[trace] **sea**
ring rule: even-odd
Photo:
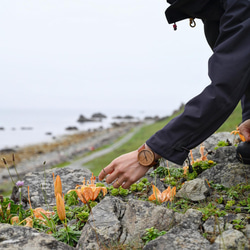
[[[112,127],[112,123],[126,121],[126,119],[116,119],[113,117],[120,116],[124,117],[127,116],[132,116],[134,121],[138,121],[143,120],[147,115],[152,117],[156,116],[163,117],[170,114],[166,112],[152,111],[147,112],[131,110],[132,111],[106,110],[102,111],[98,110],[62,109],[0,109],[1,120],[0,123],[0,150],[7,149],[11,149],[40,143],[51,142],[60,136],[74,133],[82,131],[87,131],[95,129]],[[79,123],[77,120],[82,115],[87,118],[91,118],[94,113],[100,113],[108,117],[100,121]],[[79,130],[65,130],[69,127],[75,127]]]

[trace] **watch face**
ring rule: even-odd
[[[155,159],[153,152],[148,150],[141,150],[138,154],[138,160],[140,164],[144,166],[148,166],[152,165]]]

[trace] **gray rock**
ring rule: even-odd
[[[204,145],[206,150],[209,150],[214,151],[217,146],[219,141],[225,141],[226,143],[227,139],[231,144],[234,144],[238,137],[232,134],[229,133],[231,132],[222,132],[218,133],[215,133],[208,138],[203,142],[203,146]],[[224,147],[227,148],[227,147],[228,146]]]
[[[168,233],[148,243],[143,249],[144,250],[181,250],[179,249],[188,250],[199,250],[208,249],[208,248],[210,244],[199,232],[191,230],[192,229],[189,229],[185,230],[179,230],[177,234],[175,233]]]
[[[36,230],[32,228],[19,226],[14,226],[7,224],[0,224],[0,249],[11,250],[15,249],[30,250],[49,250],[53,249],[60,250],[73,250],[74,248],[68,245],[58,241],[53,237],[49,235],[44,233],[40,233]]]
[[[236,157],[236,147],[234,146],[224,146],[226,147],[221,147],[216,150],[214,155],[213,157],[213,161],[217,163],[217,164],[220,163],[230,162],[239,163],[238,159]]]
[[[187,199],[194,201],[201,201],[205,199],[210,193],[210,189],[206,181],[202,179],[196,178],[196,179],[189,181],[185,182],[181,189],[177,192],[176,197],[186,198]]]
[[[63,193],[67,193],[69,190],[74,189],[77,184],[82,184],[84,177],[89,180],[91,176],[90,170],[84,168],[80,169],[70,169],[66,167],[65,168],[61,168],[48,170],[40,172],[36,172],[28,174],[24,177],[24,185],[22,188],[22,202],[24,209],[28,208],[28,199],[27,186],[29,186],[31,203],[33,208],[40,207],[48,207],[45,205],[54,206],[55,204],[54,186],[52,172],[55,176],[59,175],[61,179]],[[13,189],[12,195],[12,199],[18,203],[19,201],[19,193],[18,189]]]
[[[131,245],[136,243],[138,247],[142,247],[142,242],[141,238],[145,233],[147,228],[154,227],[160,231],[168,229],[175,225],[175,221],[174,212],[161,206],[157,206],[152,203],[130,199],[127,203],[125,203],[119,199],[114,197],[106,197],[93,209],[88,221],[84,228],[78,244],[78,249],[98,249],[101,245],[109,247],[115,242],[119,242],[123,244]]]
[[[189,250],[208,249],[210,245],[209,241],[204,238],[201,234],[198,229],[199,229],[202,223],[201,219],[202,217],[202,213],[194,209],[189,209],[183,217],[181,222],[170,230],[164,235],[159,237],[154,240],[149,242],[142,250],[176,250],[182,249]]]
[[[213,216],[210,217],[210,218],[206,220],[207,221],[203,224],[204,232],[207,233],[212,234],[216,234],[220,233],[224,231],[224,219],[222,217],[216,218]]]
[[[241,183],[246,183],[246,181],[250,179],[250,166],[248,165],[243,164],[239,163],[228,163],[224,164],[218,164],[211,168],[206,170],[199,175],[198,177],[203,179],[207,179],[210,181],[214,181],[214,183],[222,184],[226,187],[231,187]]]
[[[230,230],[224,231],[222,234],[217,237],[214,243],[211,247],[210,250],[222,250],[226,249],[231,250],[245,250],[250,249],[250,245],[247,239],[242,232],[232,229]]]

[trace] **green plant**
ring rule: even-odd
[[[146,231],[145,235],[142,238],[142,239],[144,243],[145,244],[146,244],[152,240],[156,239],[156,238],[165,234],[166,234],[166,231],[160,231],[157,229],[153,227],[149,228],[147,228]]]
[[[66,204],[70,206],[75,205],[76,205],[80,202],[78,200],[78,196],[76,192],[77,191],[72,191],[70,192],[64,196]]]
[[[237,191],[232,188],[230,188],[227,192],[228,197],[231,198],[239,198],[239,195]]]
[[[50,229],[46,230],[46,232],[51,232],[56,233],[56,224],[53,219],[48,218],[46,215],[41,212],[40,212],[45,221],[46,226]],[[43,222],[42,220],[41,222]]]
[[[245,227],[245,222],[243,220],[239,219],[236,219],[232,221],[233,227],[236,229],[244,229]]]
[[[221,147],[229,146],[230,145],[229,141],[220,141],[216,144],[218,145],[214,148],[217,149]]]
[[[112,196],[116,196],[119,195],[119,189],[115,188],[111,189],[111,194]]]
[[[67,244],[71,246],[75,246],[79,239],[81,235],[81,231],[76,230],[76,225],[72,225],[74,226],[64,226],[52,235],[58,240]]]
[[[231,200],[227,201],[227,202],[225,206],[225,209],[231,209],[231,207],[235,204],[235,200]]]
[[[131,185],[130,188],[131,193],[132,192],[136,192],[137,190],[137,184],[135,183]]]
[[[159,167],[155,169],[155,170],[150,173],[150,176],[154,177],[157,176],[160,178],[162,178],[168,175],[168,168],[161,166],[159,166]]]
[[[241,213],[241,208],[240,207],[236,207],[234,211],[236,212],[234,213]]]
[[[221,204],[225,201],[224,200],[222,196],[221,197],[217,199],[217,201],[220,205]]]
[[[190,202],[186,199],[181,199],[177,201],[174,204],[173,210],[178,212],[182,212],[184,213],[188,210],[190,206]]]
[[[85,211],[83,211],[79,213],[76,215],[76,218],[82,221],[83,222],[87,222],[89,216],[89,212]]]
[[[1,202],[0,200],[0,223],[10,223],[10,220],[13,216],[18,214],[20,210],[20,206],[14,203],[14,201],[7,197],[5,198],[3,198]],[[25,211],[21,208],[22,209],[21,213],[23,214]]]
[[[206,207],[200,208],[197,209],[200,210],[202,212],[203,216],[202,215],[202,220],[206,221],[210,216],[219,216],[217,217],[225,216],[226,214],[226,212],[222,210],[219,210],[216,206],[211,203],[209,203]]]

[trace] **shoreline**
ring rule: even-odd
[[[19,176],[24,176],[26,173],[47,169],[64,162],[70,162],[79,157],[83,157],[88,153],[102,146],[107,145],[112,143],[133,129],[143,124],[142,122],[138,123],[128,122],[120,125],[119,127],[114,127],[91,132],[79,132],[74,134],[62,136],[53,142],[36,144],[19,148],[16,152],[1,152],[0,173],[0,185],[11,180],[5,164],[3,163],[2,158],[5,158],[8,164],[11,175],[16,181],[17,177],[13,162],[13,153],[14,153],[15,165]]]

